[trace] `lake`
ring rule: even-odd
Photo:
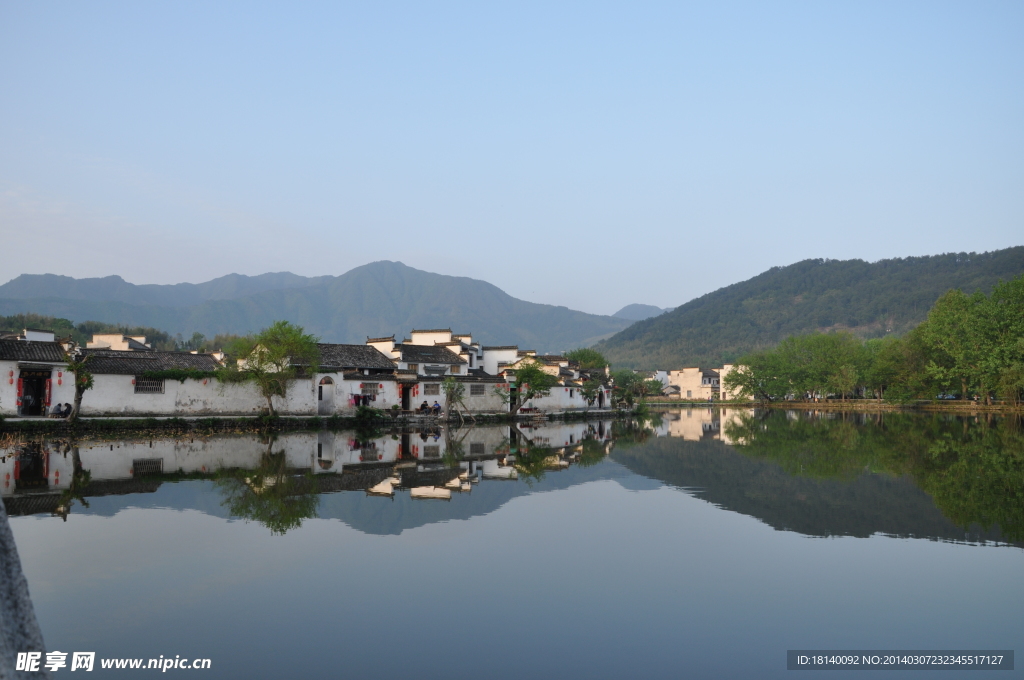
[[[673,408],[647,421],[596,421],[407,432],[293,432],[268,439],[252,434],[110,440],[28,442],[3,456],[4,498],[47,650],[95,651],[98,658],[210,658],[202,677],[643,678],[785,677],[788,649],[1013,649],[1024,636],[1024,439],[1018,419]],[[130,678],[130,670],[102,670],[95,674]],[[870,677],[906,677],[899,671],[878,671]],[[938,677],[960,677],[960,671],[935,671]]]

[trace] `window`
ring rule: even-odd
[[[481,384],[474,384],[470,386],[470,396],[483,396],[485,393],[485,385]]]
[[[687,390],[686,394],[687,398],[692,398],[692,392],[691,390]]]
[[[486,451],[485,450],[485,444],[481,442],[476,443],[470,443],[470,455],[484,455]]]
[[[407,366],[408,370],[417,371],[417,373],[419,368],[418,364],[414,363],[408,363]]]
[[[425,458],[436,458],[440,456],[440,445],[427,445],[423,447],[423,449]]]
[[[134,477],[161,474],[163,470],[163,460],[160,458],[149,458],[147,459],[133,459],[132,466],[132,474]]]
[[[460,373],[461,369],[461,366],[457,365],[452,365],[450,370],[451,374],[456,374]]]
[[[376,396],[378,393],[378,384],[363,384],[361,390],[361,394],[365,396]]]
[[[135,378],[134,392],[137,394],[164,394],[164,380],[154,379],[147,379],[137,375]]]
[[[574,392],[574,390],[570,388],[569,393],[570,398],[573,398]]]
[[[434,383],[429,384],[424,384],[424,395],[431,396],[440,396],[440,384]]]

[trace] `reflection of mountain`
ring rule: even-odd
[[[866,472],[849,481],[792,476],[775,463],[748,458],[722,442],[713,440],[689,441],[665,437],[648,439],[643,445],[625,447],[619,442],[611,457],[633,472],[687,490],[720,507],[757,518],[776,529],[794,531],[812,536],[851,536],[866,537],[876,533],[902,537],[917,537],[956,541],[1000,540],[999,532],[987,532],[974,528],[967,533],[945,518],[929,496],[918,488],[911,480]]]

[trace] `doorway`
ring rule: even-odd
[[[320,382],[318,386],[318,415],[330,415],[334,413],[335,389],[334,381],[329,377],[324,377]]]
[[[45,415],[45,410],[49,403],[49,389],[51,372],[47,370],[31,370],[21,369],[18,380],[20,405],[19,412],[21,416],[36,416]]]
[[[400,388],[402,390],[401,407],[403,411],[411,411],[411,401],[412,385],[401,385]]]

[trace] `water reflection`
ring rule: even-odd
[[[853,414],[737,409],[675,409],[641,421],[597,421],[374,432],[300,432],[267,439],[252,435],[76,442],[23,442],[0,451],[4,503],[11,515],[49,513],[67,519],[68,513],[113,514],[128,506],[145,507],[159,489],[162,504],[260,523],[277,535],[300,527],[306,518],[337,518],[366,533],[392,534],[429,523],[489,514],[515,497],[600,480],[614,480],[625,488],[648,489],[670,484],[725,509],[753,516],[776,528],[816,536],[869,536],[875,534],[965,542],[1024,542],[1024,436],[1018,419],[976,419],[914,414]]]

